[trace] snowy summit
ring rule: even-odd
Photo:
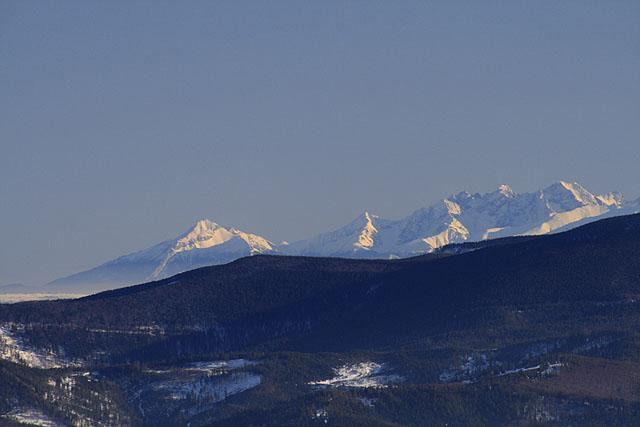
[[[226,263],[242,257],[258,254],[276,254],[365,258],[384,258],[407,257],[431,252],[449,244],[520,235],[538,235],[565,230],[603,217],[640,212],[640,200],[625,202],[621,194],[616,192],[599,195],[593,194],[578,183],[559,181],[543,189],[528,193],[517,193],[509,185],[501,184],[495,191],[482,194],[463,192],[445,198],[434,204],[418,209],[406,217],[395,220],[385,219],[366,211],[342,228],[296,242],[276,244],[262,236],[222,226],[209,219],[199,220],[182,235],[149,248],[113,260],[87,271],[54,281],[53,286],[77,289],[115,287],[164,278],[185,271],[203,266]]]

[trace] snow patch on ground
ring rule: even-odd
[[[178,368],[156,369],[148,369],[144,372],[148,373],[161,375],[180,372],[183,371],[194,373],[201,373],[208,374],[208,376],[219,375],[234,370],[258,364],[258,362],[244,359],[233,359],[229,360],[207,361],[194,362]]]
[[[57,427],[62,425],[54,421],[42,412],[34,409],[17,409],[5,414],[1,417],[17,423],[28,425],[47,427]]]
[[[113,329],[93,328],[87,329],[87,332],[105,334],[113,334],[136,335],[161,336],[166,334],[166,331],[162,327],[155,325],[141,325],[131,329]]]
[[[314,420],[323,421],[326,425],[328,422],[328,411],[324,408],[319,408],[321,409],[317,409],[312,413],[311,418]]]
[[[397,375],[380,375],[384,369],[384,365],[369,361],[370,362],[364,362],[352,364],[347,364],[334,369],[335,376],[329,379],[309,382],[308,384],[318,386],[345,387],[374,388],[381,388],[386,387],[390,384],[401,382],[403,378]]]
[[[534,366],[522,366],[525,360],[530,358],[534,355],[542,354],[549,348],[547,344],[538,344],[532,349],[528,349],[523,360],[518,363],[511,369],[504,369],[505,365],[510,366],[514,365],[505,361],[496,360],[486,353],[481,353],[469,354],[463,357],[460,365],[451,367],[440,374],[439,379],[443,383],[460,382],[467,384],[477,381],[479,378],[488,376],[490,377],[495,376],[499,377],[509,375],[536,371],[539,375],[546,376],[555,374],[563,364],[559,362],[549,363],[541,363]]]
[[[42,352],[27,345],[18,337],[5,325],[0,326],[0,359],[6,360],[33,368],[46,369],[68,367],[77,367],[81,365],[77,362],[72,362],[64,360],[58,357],[52,352]]]
[[[376,398],[360,397],[359,397],[356,399],[366,407],[374,407],[374,405],[377,400]]]
[[[166,398],[172,400],[184,400],[193,397],[200,399],[205,399],[211,403],[219,402],[233,395],[258,386],[261,382],[261,375],[244,372],[230,374],[212,381],[207,378],[200,378],[195,380],[190,378],[179,379],[159,382],[152,385],[155,391],[167,392]]]
[[[559,362],[555,362],[550,364],[544,369],[540,372],[543,376],[546,376],[555,374],[559,371],[561,367],[565,366],[564,364]]]
[[[164,408],[168,407],[179,408],[186,413],[193,415],[209,409],[216,403],[223,401],[229,397],[253,388],[261,384],[263,376],[251,372],[239,370],[246,367],[255,365],[260,362],[243,359],[231,359],[233,360],[204,361],[186,364],[182,366],[158,369],[147,369],[145,373],[150,374],[150,378],[134,391],[132,400],[137,401],[141,412],[148,412],[159,411],[152,403],[162,401]]]
[[[460,365],[447,370],[441,373],[439,377],[439,380],[446,383],[454,381],[468,381],[483,372],[488,370],[491,366],[487,354],[483,353],[478,354],[470,354],[463,358]]]
[[[188,365],[186,369],[191,371],[195,371],[204,372],[211,374],[217,374],[222,373],[226,371],[238,369],[257,364],[257,362],[244,359],[231,359],[233,360],[223,361],[195,362]]]
[[[557,373],[560,367],[565,365],[559,362],[555,362],[547,365],[539,364],[535,366],[513,369],[502,372],[497,375],[502,376],[533,371],[539,371],[539,373],[545,376],[550,375]]]

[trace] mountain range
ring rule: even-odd
[[[404,259],[356,259],[262,255],[250,256],[222,265],[208,266],[144,284],[108,291],[78,299],[0,304],[0,423],[27,418],[50,421],[39,425],[189,425],[193,426],[288,425],[412,426],[417,425],[617,425],[640,426],[640,214],[598,220],[568,231],[539,236],[509,237],[448,245],[461,251],[441,251]]]
[[[55,280],[48,285],[50,289],[95,291],[164,278],[188,270],[209,265],[223,264],[245,256],[260,254],[270,254],[383,259],[404,258],[433,252],[453,243],[471,242],[509,236],[538,235],[567,230],[597,219],[640,211],[640,199],[628,203],[619,192],[597,195],[592,193],[579,184],[560,181],[540,190],[528,193],[516,193],[507,185],[500,185],[495,191],[484,194],[461,192],[444,199],[435,204],[418,209],[406,217],[395,220],[385,219],[366,211],[344,227],[293,243],[276,243],[260,235],[222,226],[211,220],[203,219],[178,237],[107,262],[89,270]]]

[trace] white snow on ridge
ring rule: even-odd
[[[290,244],[283,252],[294,255],[369,257],[387,258],[412,256],[430,252],[449,244],[517,235],[536,235],[550,233],[560,229],[565,230],[572,224],[581,224],[590,219],[617,212],[624,214],[622,197],[618,192],[595,196],[579,184],[560,181],[544,189],[530,193],[516,193],[507,184],[500,185],[496,191],[483,194],[458,193],[428,207],[422,208],[399,220],[386,220],[367,212],[343,228],[308,239]]]
[[[531,229],[520,234],[523,235],[538,235],[547,234],[555,230],[584,219],[589,218],[597,217],[602,215],[609,211],[608,206],[592,205],[588,205],[564,212],[555,212],[551,214],[549,220],[542,223]]]
[[[204,372],[211,374],[219,373],[242,368],[248,366],[256,365],[258,362],[242,359],[233,359],[226,361],[221,361],[199,362],[192,363],[187,366],[185,370]]]
[[[460,221],[455,218],[453,218],[451,222],[447,227],[447,228],[437,235],[426,237],[421,239],[428,247],[427,251],[433,250],[446,245],[463,240],[467,240],[469,237],[469,231]]]
[[[22,340],[14,336],[7,326],[0,326],[0,359],[7,360],[19,364],[34,368],[46,369],[68,367],[79,367],[80,363],[65,361],[50,352],[42,352],[25,345]]]
[[[343,387],[370,388],[383,388],[391,384],[400,382],[403,379],[397,375],[381,375],[385,365],[369,361],[353,364],[347,364],[334,369],[335,376],[329,379],[309,382],[308,385],[320,386]]]
[[[369,214],[368,212],[365,212],[366,223],[360,234],[356,243],[354,243],[354,247],[363,249],[368,250],[373,246],[374,242],[374,236],[378,231],[373,224],[373,219],[378,217]]]
[[[503,367],[505,362],[491,358],[490,354],[485,352],[473,353],[462,357],[461,363],[443,371],[439,376],[439,380],[444,383],[459,382],[466,384],[474,382],[483,377],[499,377],[521,373],[534,372],[539,375],[546,376],[556,374],[564,364],[560,362],[546,363],[541,363],[534,366],[517,367],[505,370],[498,370]],[[537,351],[535,355],[541,355]]]
[[[20,424],[47,427],[57,427],[62,425],[57,423],[45,414],[43,412],[33,409],[16,409],[1,416],[4,418]]]
[[[255,365],[260,362],[243,359],[233,359],[226,361],[221,360],[197,362],[178,367],[172,367],[164,369],[150,369],[144,372],[152,375],[153,381],[144,384],[137,393],[136,399],[148,394],[155,395],[159,398],[169,401],[206,401],[205,409],[214,403],[222,401],[231,396],[253,388],[261,384],[262,376],[256,373],[238,370],[245,367]]]
[[[557,372],[559,368],[564,366],[564,363],[557,362],[546,365],[545,369],[541,369],[545,366],[541,364],[535,366],[520,368],[513,369],[502,372],[496,376],[504,376],[519,373],[534,371],[540,371],[540,374],[545,375],[550,375]]]
[[[259,375],[245,372],[231,373],[215,380],[196,380],[188,378],[184,378],[158,382],[152,385],[153,390],[167,393],[166,399],[174,400],[183,400],[195,396],[206,400],[211,403],[220,402],[228,397],[242,392],[258,386],[263,378]]]
[[[167,368],[168,369],[152,369],[145,371],[149,373],[162,374],[185,371],[188,373],[203,373],[209,375],[213,375],[220,374],[250,366],[254,366],[260,362],[240,358],[242,359],[219,360],[213,361],[203,361],[190,363],[184,366]]]
[[[234,228],[227,229],[208,219],[204,219],[196,222],[194,227],[178,239],[165,255],[163,259],[153,272],[148,279],[153,280],[164,277],[168,265],[177,255],[181,253],[200,249],[201,250],[218,247],[224,245],[228,242],[234,243],[232,251],[243,250],[248,251],[247,255],[253,255],[259,253],[268,252],[274,249],[273,244],[263,237],[238,230]],[[239,241],[233,242],[229,242],[235,239]],[[240,242],[244,242],[243,246]]]
[[[88,270],[55,280],[48,285],[54,291],[76,292],[83,289],[90,289],[94,292],[98,290],[112,289],[127,285],[162,279],[186,271],[205,266],[227,263],[246,256],[277,251],[277,245],[262,236],[242,231],[235,228],[226,228],[208,219],[203,219],[196,222],[194,226],[178,237],[160,243],[149,248],[125,255]]]

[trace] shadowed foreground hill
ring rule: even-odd
[[[0,322],[16,347],[20,343],[23,353],[3,350],[6,378],[20,378],[0,392],[0,412],[16,410],[9,395],[19,389],[37,409],[77,422],[70,410],[38,400],[20,384],[49,384],[41,369],[12,366],[36,350],[74,363],[59,362],[48,372],[64,384],[68,369],[93,369],[79,390],[86,394],[96,382],[119,403],[110,413],[134,423],[154,425],[161,418],[169,424],[220,425],[307,424],[331,422],[341,425],[421,425],[437,423],[489,425],[537,424],[584,425],[638,425],[640,417],[640,214],[603,220],[560,234],[531,238],[511,238],[452,246],[432,255],[401,260],[365,260],[271,256],[253,256],[224,265],[198,269],[159,281],[102,293],[76,300],[0,305]],[[215,374],[194,378],[201,366],[216,366]],[[93,420],[106,416],[100,404],[90,414]],[[76,405],[79,397],[72,393],[64,398]]]

